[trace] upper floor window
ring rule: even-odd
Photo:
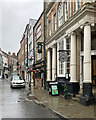
[[[68,17],[68,1],[66,0],[64,4],[65,8],[65,21],[67,21]]]
[[[41,26],[40,24],[36,31],[37,35],[37,40],[41,35]]]
[[[80,0],[76,0],[76,12],[80,7]]]
[[[49,32],[49,37],[51,34],[51,21],[48,22]]]
[[[56,12],[54,15],[54,31],[56,31],[57,27],[57,23],[56,16]]]
[[[58,26],[61,26],[63,23],[63,5],[61,1],[58,8]]]

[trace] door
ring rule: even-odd
[[[92,60],[92,81],[93,85],[96,85],[96,56],[94,56]]]

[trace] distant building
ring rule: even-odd
[[[3,72],[3,65],[2,52],[0,47],[0,78],[2,78]]]
[[[8,69],[10,74],[13,72],[17,72],[17,55],[16,57],[15,53],[10,54],[12,53],[10,52],[8,52]]]
[[[2,51],[2,55],[3,65],[3,76],[4,78],[7,74],[8,77],[8,54],[6,52]]]
[[[28,69],[35,67],[33,66],[34,62],[34,48],[33,37],[34,33],[33,32],[33,28],[37,20],[33,19],[31,19],[29,20],[29,24],[28,37]],[[30,69],[28,72],[28,78],[31,83],[33,83],[33,73]]]
[[[27,44],[28,46],[27,42],[28,44],[28,32],[29,24],[27,24],[25,30],[21,41],[20,42],[20,63],[19,61],[20,65],[20,76],[24,79],[26,80],[27,78],[27,74],[28,60],[28,53],[27,55],[28,51],[27,53],[28,49]]]

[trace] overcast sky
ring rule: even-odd
[[[7,51],[15,52],[17,53],[19,49],[20,43],[20,41],[22,37],[26,24],[28,23],[30,18],[37,19],[38,19],[43,10],[43,0],[2,0],[0,3],[0,46],[4,51],[9,52]]]

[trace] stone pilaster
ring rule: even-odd
[[[70,78],[71,76],[70,81],[67,85],[69,95],[70,94],[74,95],[78,94],[79,90],[79,82],[77,80],[77,76],[76,78],[77,72],[76,73],[77,70],[76,65],[77,67],[76,61],[77,63],[76,59],[77,53],[76,55],[77,50],[76,52],[77,48],[76,50],[77,46],[76,41],[76,34],[73,32],[71,35],[71,57],[70,70],[70,76],[71,74]]]
[[[56,52],[56,48],[55,44],[52,48],[52,81],[55,81],[55,77],[54,77],[56,73],[56,57],[57,59],[56,54],[57,50]]]
[[[47,81],[51,81],[51,51],[52,50],[48,49],[47,54]]]
[[[64,62],[64,78],[65,76],[65,75],[67,71],[67,64],[68,63]],[[66,38],[64,38],[64,50],[66,50]]]
[[[83,92],[81,97],[80,98],[80,102],[83,104],[87,105],[94,101],[93,95],[92,92],[92,87],[91,72],[91,26],[88,24],[87,23],[84,27],[84,75],[83,88]]]

